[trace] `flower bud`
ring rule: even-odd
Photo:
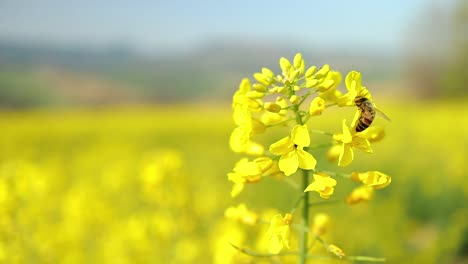
[[[270,85],[271,81],[272,80],[263,74],[261,73],[256,73],[253,75],[256,80],[260,83],[261,83],[265,85]]]
[[[331,79],[327,79],[329,80],[326,80],[322,82],[318,85],[319,91],[322,92],[327,90],[332,87],[335,83],[335,81]]]
[[[287,73],[288,71],[292,66],[290,62],[286,58],[282,57],[281,57],[279,62],[280,66],[280,67],[282,70],[282,71]]]
[[[298,91],[300,91],[301,87],[297,85],[296,84],[293,88],[293,90],[297,92]]]
[[[299,70],[295,70],[291,72],[289,76],[291,77],[289,77],[291,81],[291,82],[295,80],[298,76],[300,73],[300,71]]]
[[[259,99],[264,97],[265,95],[266,94],[256,91],[250,91],[246,93],[246,97],[253,99]]]
[[[330,68],[328,64],[326,64],[320,69],[319,69],[315,75],[316,80],[317,79],[320,79],[326,76],[330,70]]]
[[[300,74],[304,73],[305,71],[305,63],[303,59],[301,62],[301,64],[297,69],[299,70]]]
[[[312,80],[308,80],[305,85],[307,88],[311,88],[316,86],[318,83],[319,82],[315,79],[310,79]]]
[[[262,73],[269,78],[273,78],[274,77],[274,73],[269,69],[265,67],[263,68],[262,69]]]
[[[308,68],[305,74],[305,77],[308,78],[312,77],[315,72],[317,68],[316,66],[312,66]]]
[[[284,87],[278,87],[278,92],[282,94],[285,94],[287,92],[287,88],[283,86]]]
[[[264,107],[267,111],[275,113],[277,113],[281,110],[281,106],[275,103],[270,102],[266,102],[265,104],[264,102]]]
[[[298,104],[300,100],[300,97],[296,95],[292,95],[289,99],[292,104]]]
[[[266,92],[267,89],[266,86],[260,83],[256,83],[252,85],[254,86],[253,87],[255,91],[260,92]]]
[[[296,69],[300,68],[301,65],[303,60],[302,55],[301,53],[297,53],[294,58],[293,62],[294,66]]]

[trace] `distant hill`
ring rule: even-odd
[[[127,103],[163,103],[177,101],[200,100],[229,100],[242,77],[249,77],[263,66],[269,67],[273,70],[279,70],[277,61],[282,56],[292,58],[296,52],[302,52],[307,62],[318,66],[328,63],[334,68],[343,71],[354,69],[362,71],[365,75],[365,79],[369,82],[395,79],[398,74],[399,59],[394,55],[378,52],[306,47],[301,49],[293,45],[264,43],[235,43],[231,41],[218,41],[197,47],[188,52],[148,54],[139,53],[125,47],[117,47],[105,49],[58,47],[22,43],[0,42],[0,106],[24,107],[31,106],[64,105],[93,105]]]

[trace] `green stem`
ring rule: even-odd
[[[309,192],[305,192],[303,197],[302,218],[303,230],[300,231],[301,235],[300,233],[301,241],[299,251],[299,263],[301,264],[305,264],[307,260],[308,242],[308,234],[306,230],[308,229],[309,215]],[[309,183],[308,176],[308,171],[306,170],[302,170],[302,188],[304,191],[307,187]]]
[[[229,244],[234,248],[240,252],[246,255],[254,257],[264,258],[268,258],[282,256],[297,255],[299,252],[291,251],[284,251],[276,254],[270,253],[261,253],[242,247],[240,247],[230,242]],[[354,261],[371,262],[384,262],[387,260],[384,258],[373,257],[365,256],[346,256],[341,259]],[[312,259],[318,259],[331,260],[336,259],[336,257],[325,255],[310,255],[308,254],[304,257]]]
[[[334,176],[338,176],[343,178],[348,179],[351,177],[351,174],[347,174],[343,173],[335,172],[324,170],[316,169],[316,171],[326,173],[324,174],[328,174]]]
[[[325,143],[321,144],[317,144],[309,146],[308,150],[309,149],[317,149],[326,147],[330,147],[333,146],[333,143]]]
[[[308,236],[307,229],[308,231],[309,209],[309,192],[305,192],[303,196],[303,200],[302,215],[301,214],[303,228],[300,232],[301,241],[299,247],[299,264],[304,264],[307,262],[308,240]],[[302,173],[302,190],[305,190],[309,184],[308,174],[308,170],[301,169]],[[299,105],[295,105],[294,110],[296,114],[296,122],[300,125],[305,125],[301,115],[299,114],[300,110],[299,109]]]
[[[320,130],[312,129],[310,129],[309,132],[317,134],[327,135],[329,136],[333,136],[333,133]]]

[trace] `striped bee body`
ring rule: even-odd
[[[367,129],[372,123],[375,117],[376,113],[376,109],[372,102],[368,99],[364,97],[358,97],[355,99],[355,103],[361,113],[361,115],[356,126],[356,132],[361,132]]]

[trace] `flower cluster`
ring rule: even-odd
[[[228,180],[234,184],[231,193],[233,197],[238,196],[247,184],[259,183],[264,177],[274,176],[284,179],[300,171],[303,178],[303,207],[308,207],[309,192],[317,192],[320,197],[327,199],[333,195],[338,182],[336,178],[340,176],[364,184],[351,193],[345,200],[350,204],[371,200],[374,195],[374,190],[382,188],[391,183],[391,177],[376,171],[361,173],[342,174],[323,170],[317,163],[315,149],[324,144],[311,144],[312,139],[319,143],[315,138],[311,138],[310,134],[315,133],[330,136],[328,143],[330,148],[327,157],[341,167],[345,167],[352,163],[355,158],[355,149],[367,153],[373,153],[371,143],[381,140],[384,136],[383,127],[371,126],[376,110],[370,91],[362,84],[361,74],[356,71],[349,72],[345,78],[346,93],[337,90],[342,80],[341,73],[331,69],[327,63],[321,67],[307,65],[299,52],[291,62],[285,58],[279,59],[280,75],[267,68],[262,68],[260,72],[253,74],[254,84],[248,79],[243,79],[233,97],[233,118],[236,126],[231,134],[229,144],[232,151],[244,155],[228,175]],[[275,215],[271,221],[271,225],[268,232],[270,253],[278,253],[284,248],[290,248],[289,232],[295,208],[284,216]],[[325,114],[328,108],[333,107],[353,107],[356,111],[354,119],[349,125],[345,119],[341,119],[341,131],[331,132],[324,131],[309,122],[311,117]],[[257,138],[274,127],[287,131],[284,136],[266,145]],[[303,225],[301,232],[309,232],[307,215],[302,217]],[[328,251],[342,258],[345,254],[333,247],[328,247]],[[244,221],[242,215],[234,218]],[[304,248],[299,254],[305,254]],[[314,175],[310,182],[309,175]],[[235,215],[232,210],[228,215]]]

